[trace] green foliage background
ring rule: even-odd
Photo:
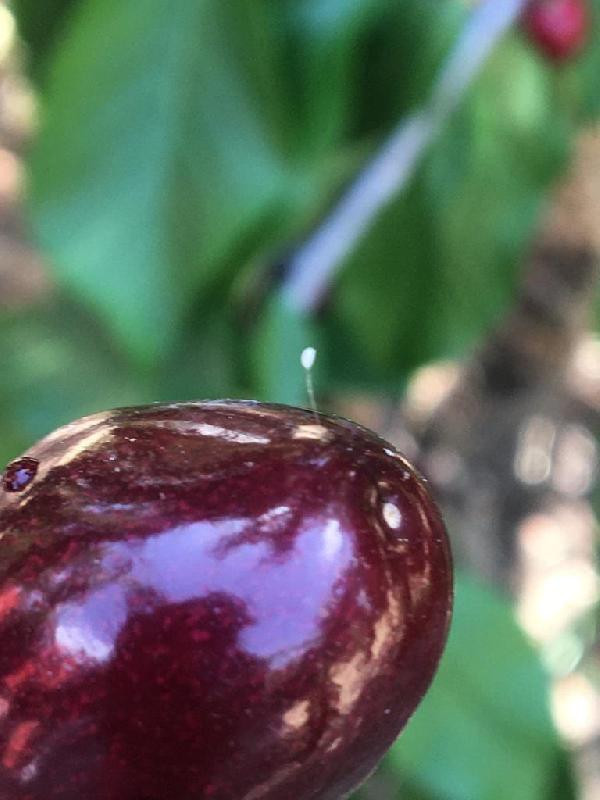
[[[320,353],[318,383],[322,393],[355,388],[398,395],[410,370],[434,358],[464,355],[510,304],[521,261],[550,187],[566,166],[576,130],[600,113],[599,1],[594,0],[594,27],[586,53],[569,65],[555,69],[516,30],[503,39],[458,110],[433,144],[407,190],[388,207],[344,266],[321,310],[311,319],[293,318],[278,299],[279,271],[274,269],[326,213],[346,184],[401,119],[427,101],[434,80],[471,7],[462,0],[182,0],[15,0],[12,4],[40,102],[41,126],[31,154],[28,216],[31,232],[46,256],[58,288],[50,300],[31,310],[0,316],[0,457],[6,462],[40,436],[75,417],[115,405],[231,395],[304,403],[304,389],[296,358],[302,345],[318,342]],[[545,706],[544,678],[535,656],[515,627],[509,605],[466,580],[459,584],[457,619],[448,653],[434,689],[383,767],[407,800],[498,800],[511,796],[515,800],[567,800],[574,790]]]

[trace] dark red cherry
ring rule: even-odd
[[[340,800],[368,775],[410,717],[433,677],[446,638],[452,596],[450,555],[444,528],[425,485],[404,458],[375,435],[347,421],[292,408],[245,402],[211,402],[118,410],[89,417],[62,428],[33,447],[26,456],[38,462],[37,474],[18,493],[0,489],[0,799],[5,800]]]
[[[527,7],[523,17],[523,25],[529,37],[543,53],[552,60],[560,62],[572,57],[580,51],[586,41],[589,27],[589,14],[586,0],[532,0]]]

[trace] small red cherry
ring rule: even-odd
[[[523,27],[531,41],[549,58],[556,62],[561,62],[573,57],[579,53],[586,41],[589,28],[589,12],[586,0],[532,0],[525,10],[522,21]]]

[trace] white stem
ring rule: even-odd
[[[297,312],[308,313],[315,308],[341,266],[382,210],[407,184],[420,160],[451,114],[460,103],[466,91],[497,43],[521,13],[528,0],[483,0],[472,13],[447,60],[433,88],[429,103],[419,112],[412,115],[401,123],[361,172],[322,224],[292,257],[282,291],[283,300]]]

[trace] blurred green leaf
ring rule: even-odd
[[[429,793],[436,800],[505,800],[565,800],[576,796],[565,756],[553,727],[548,710],[547,680],[536,654],[515,622],[509,603],[478,584],[464,578],[458,581],[453,625],[445,654],[432,688],[386,759],[385,769]]]
[[[429,98],[433,84],[471,9],[464,0],[404,0],[400,2],[385,2],[362,51],[358,55],[360,63],[355,72],[359,95],[357,130],[362,134],[381,135],[397,124],[404,115],[423,105]]]
[[[524,253],[548,189],[566,163],[573,128],[568,111],[561,106],[554,75],[532,55],[519,37],[509,38],[487,65],[465,103],[435,143],[411,185],[381,216],[347,263],[336,288],[327,322],[330,335],[343,346],[334,359],[335,378],[361,384],[370,373],[361,365],[369,364],[373,381],[381,387],[394,374],[397,381],[413,367],[428,360],[461,355],[497,320],[512,298]],[[353,376],[338,365],[358,365]],[[349,347],[359,355],[346,358]]]
[[[341,0],[289,0],[283,4],[291,51],[292,81],[294,74],[298,90],[298,105],[302,110],[302,123],[296,130],[297,147],[304,158],[312,159],[336,145],[345,134],[356,113],[358,84],[350,77],[357,75],[366,37],[388,7],[386,0],[363,0],[359,3],[350,3]]]
[[[349,262],[332,297],[331,308],[326,319],[328,334],[335,348],[330,379],[347,384],[367,385],[370,381],[380,384],[390,375],[398,386],[403,375],[416,366],[424,355],[424,331],[427,327],[433,280],[428,252],[431,245],[427,228],[427,211],[422,204],[422,196],[412,188],[385,210]]]
[[[178,343],[176,353],[162,369],[147,371],[132,370],[130,364],[112,347],[100,325],[93,324],[82,307],[63,298],[58,298],[28,312],[0,318],[0,462],[6,462],[51,430],[83,415],[110,408],[154,402],[169,402],[241,396],[233,323],[213,298],[214,306],[198,315],[193,324],[188,324]]]
[[[185,327],[171,357],[157,375],[157,394],[155,399],[168,402],[239,397],[246,394],[241,388],[243,371],[239,367],[239,344],[236,327],[230,310],[219,294],[215,293],[208,298],[208,302],[198,306]]]
[[[450,43],[456,20],[466,12],[458,0],[404,4],[406,13],[400,15],[384,0],[352,4],[319,0],[303,3],[290,0],[276,9],[266,0],[236,0],[231,4],[185,1],[176,11],[155,0],[139,15],[134,4],[112,0],[82,0],[59,47],[46,84],[40,137],[32,161],[32,218],[38,239],[51,258],[60,282],[87,302],[107,324],[122,347],[145,365],[173,350],[193,298],[261,253],[283,248],[327,200],[354,159],[346,154],[357,151],[361,125],[369,135],[378,103],[365,113],[378,87],[369,90],[361,83],[359,65],[376,30],[391,36],[397,46],[417,36],[423,45],[409,75],[427,80]],[[416,83],[391,82],[387,73],[372,73],[393,96],[411,99]],[[24,33],[36,22],[25,0],[20,18]],[[394,101],[392,115],[400,112]]]
[[[510,303],[541,208],[548,191],[567,164],[573,127],[569,112],[561,103],[554,76],[544,65],[540,65],[519,37],[513,37],[492,57],[462,113],[456,115],[444,135],[434,146],[423,171],[423,206],[429,209],[432,279],[428,317],[429,357],[460,355],[494,324]]]
[[[300,362],[301,353],[308,346],[318,346],[315,328],[310,321],[289,307],[277,292],[270,300],[259,322],[251,344],[251,357],[256,388],[259,399],[305,407],[309,404],[307,393],[306,376]]]
[[[42,12],[40,0],[13,0],[11,8],[18,22],[19,33],[28,47],[29,64],[30,72],[36,78],[43,81],[47,62],[55,46],[59,43],[65,26],[77,6],[81,4],[82,0],[45,0]]]
[[[83,311],[72,303],[55,301],[15,317],[0,317],[0,372],[2,379],[0,386],[0,462],[5,463],[51,430],[83,415],[113,407],[151,401],[155,399],[153,385],[141,375],[134,374],[112,350],[98,327],[93,325]]]
[[[57,55],[44,104],[42,130],[32,162],[33,224],[40,241],[53,261],[59,279],[99,312],[123,345],[142,362],[148,363],[168,350],[197,288],[210,284],[247,239],[268,220],[289,178],[270,136],[260,93],[242,66],[249,60],[262,60],[269,47],[245,34],[242,0],[227,5],[211,0],[186,0],[174,7],[150,0],[141,14],[137,4],[113,0],[86,0],[69,29],[70,35]],[[245,46],[253,49],[248,53],[239,52]]]
[[[590,15],[590,25],[588,30],[587,39],[580,53],[573,59],[562,65],[557,72],[557,79],[563,102],[569,106],[575,119],[581,124],[585,124],[596,121],[600,116],[600,92],[598,88],[598,76],[600,72],[600,0],[587,0],[586,4]],[[538,58],[544,62],[544,56],[540,54]]]
[[[365,0],[359,4],[335,0],[234,0],[186,0],[174,7],[150,0],[142,14],[132,0],[43,0],[44,15],[28,0],[16,0],[21,30],[45,65],[41,134],[32,161],[32,225],[62,284],[94,310],[119,345],[140,366],[155,365],[174,376],[191,318],[199,314],[203,335],[220,340],[209,352],[235,360],[248,349],[232,314],[203,327],[218,285],[220,303],[229,303],[232,289],[302,240],[367,155],[408,111],[426,102],[435,78],[471,7],[463,0]],[[505,310],[514,292],[519,267],[547,191],[566,163],[575,120],[590,116],[597,105],[596,76],[600,47],[591,34],[587,51],[571,67],[555,70],[520,34],[507,37],[427,156],[411,186],[381,216],[345,266],[318,327],[327,357],[327,382],[397,391],[409,371],[430,359],[463,355]],[[257,325],[252,361],[259,374],[250,391],[268,399],[305,397],[286,371],[290,341],[298,344],[297,321],[279,319],[272,304]],[[215,368],[215,386],[223,390],[240,382]],[[178,392],[190,385],[192,360],[185,355]],[[51,17],[46,38],[41,20]]]

